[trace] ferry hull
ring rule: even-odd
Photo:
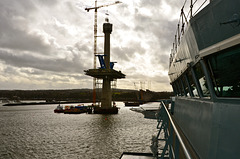
[[[212,0],[210,4],[203,9],[190,20],[179,45],[174,50],[170,57],[169,76],[175,95],[175,102],[174,106],[173,117],[193,147],[200,158],[211,159],[239,158],[240,154],[239,148],[240,136],[240,116],[240,90],[239,81],[240,41],[240,1],[230,0]],[[228,60],[222,68],[227,68],[232,71],[222,71],[218,65],[223,65],[224,58]],[[224,57],[222,61],[218,61],[220,56]],[[228,97],[223,95],[228,93]],[[229,75],[221,79],[225,75]]]
[[[237,158],[240,154],[238,148],[240,136],[239,134],[240,130],[239,123],[240,122],[239,115],[240,109],[239,104],[235,104],[229,101],[231,103],[219,103],[208,101],[204,101],[197,99],[185,99],[180,97],[176,97],[175,105],[174,110],[174,117],[182,130],[195,150],[198,154],[200,158],[208,159],[217,158]]]

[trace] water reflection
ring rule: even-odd
[[[46,106],[36,106],[4,107],[0,106],[0,158],[79,158],[101,158],[110,159],[119,158],[119,157],[123,151],[150,152],[150,141],[151,137],[156,130],[156,121],[154,120],[144,119],[142,114],[130,111],[129,108],[125,108],[119,102],[118,104],[121,108],[118,115],[105,115],[95,114],[97,115],[80,114],[76,115],[72,114],[54,114],[53,111],[56,105]]]

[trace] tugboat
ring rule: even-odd
[[[64,113],[64,109],[63,108],[60,104],[59,102],[59,105],[54,109],[54,113]]]

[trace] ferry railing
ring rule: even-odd
[[[178,47],[180,44],[181,38],[183,37],[185,30],[186,29],[191,18],[193,17],[202,9],[209,3],[210,3],[211,0],[190,0],[190,5],[189,3],[190,10],[189,8],[188,12],[184,11],[185,7],[187,4],[187,0],[185,0],[185,1],[181,9],[180,15],[177,26],[176,32],[173,40],[173,44],[170,55],[170,66],[173,61],[176,53],[177,53]],[[198,3],[196,2],[201,1]]]
[[[162,101],[161,100],[160,107],[160,108],[156,115],[158,123],[157,125],[157,129],[159,129],[157,136],[153,136],[152,139],[152,144],[150,147],[153,153],[153,156],[157,159],[169,158],[170,159],[177,159],[181,158],[192,159],[192,158],[178,131],[176,125],[175,125],[171,116],[164,102]],[[159,148],[159,144],[158,141],[166,142],[163,148]],[[173,106],[173,102],[171,106],[172,108]]]

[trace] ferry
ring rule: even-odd
[[[210,0],[209,4],[196,14],[191,17],[189,22],[181,22],[180,26],[186,24],[186,28],[179,29],[175,41],[170,57],[169,75],[172,87],[175,94],[175,100],[174,104],[173,117],[179,127],[193,148],[199,158],[208,159],[214,159],[239,158],[240,154],[239,148],[240,138],[240,62],[240,1],[232,0]],[[183,18],[184,13],[180,14]]]
[[[161,101],[161,108],[157,114],[158,120],[158,136],[153,136],[151,148],[154,158],[182,158],[221,159],[237,159],[240,155],[239,147],[240,139],[240,48],[240,0],[204,0],[194,11],[195,3],[191,0],[189,12],[184,12],[186,7],[185,4],[181,10],[181,14],[170,56],[169,69],[169,78],[175,95],[172,98],[171,105],[168,107]],[[160,151],[159,144],[160,140],[166,144]],[[161,132],[165,134],[161,138]]]

